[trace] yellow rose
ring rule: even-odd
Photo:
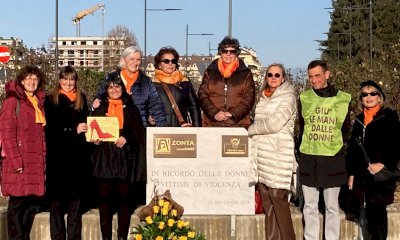
[[[187,237],[185,236],[181,236],[180,235],[179,240],[187,240]]]
[[[170,202],[169,201],[165,201],[163,204],[163,207],[167,207],[168,208],[170,204]]]
[[[165,222],[159,222],[158,228],[161,230],[165,228]]]
[[[168,208],[162,208],[162,214],[163,216],[167,216],[169,211],[168,212]]]
[[[171,212],[172,216],[176,217],[177,215],[177,210],[176,209],[172,209]]]
[[[194,238],[196,234],[194,231],[189,231],[188,234],[189,239],[190,238]]]
[[[162,199],[161,198],[158,202],[159,207],[160,206],[163,206],[164,204],[164,200]]]
[[[189,221],[185,221],[183,225],[183,226],[188,227],[189,225]]]
[[[158,206],[153,206],[153,210],[155,214],[159,213],[160,207]]]
[[[142,235],[140,234],[136,234],[135,239],[136,240],[142,240]]]
[[[178,220],[177,225],[180,230],[184,225],[184,222],[182,220]]]
[[[179,239],[175,236],[171,239],[173,240],[177,240]]]
[[[158,236],[154,239],[157,240],[163,240],[163,237],[162,236]]]
[[[152,220],[151,216],[149,216],[145,218],[145,220],[148,224],[152,224],[153,222],[153,218]]]
[[[174,225],[175,221],[174,219],[168,219],[167,223],[169,227],[172,227]]]

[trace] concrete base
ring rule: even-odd
[[[195,216],[183,215],[184,220],[190,221],[190,225],[200,232],[204,234],[207,240],[254,240],[265,239],[264,226],[264,215],[260,214],[252,216]],[[101,234],[99,222],[98,210],[92,210],[83,216],[82,240],[97,240],[101,239]],[[49,213],[45,212],[36,215],[33,227],[31,233],[31,240],[50,240],[49,221]],[[388,240],[396,240],[400,239],[400,209],[390,209],[388,214],[389,222],[389,233]],[[349,240],[358,239],[358,227],[354,222],[346,220],[344,214],[341,214],[341,231],[340,240]],[[292,218],[294,225],[297,240],[303,240],[303,233],[302,214],[297,208],[292,208]],[[6,207],[0,210],[0,239],[8,239],[7,234]],[[117,229],[117,219],[114,215],[113,232],[113,239],[116,239]],[[136,225],[140,222],[136,215],[132,215],[131,223],[132,227]],[[128,239],[132,240],[134,236],[130,235]],[[323,221],[321,216],[321,226]]]

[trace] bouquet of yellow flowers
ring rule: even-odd
[[[155,198],[156,203],[150,204],[152,208],[148,216],[143,219],[139,225],[133,228],[133,233],[136,240],[205,240],[204,236],[198,233],[192,228],[189,226],[189,222],[181,220],[180,217],[184,211],[181,212],[174,208],[175,203],[171,198],[167,197],[168,198],[161,198],[157,200]]]

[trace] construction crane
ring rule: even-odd
[[[73,19],[73,24],[77,25],[76,32],[77,37],[80,37],[80,21],[86,16],[90,14],[92,14],[96,11],[100,9],[102,9],[102,13],[104,17],[105,9],[105,5],[103,4],[98,4],[93,7],[82,11],[76,14],[76,15]]]

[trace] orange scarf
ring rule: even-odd
[[[171,74],[165,73],[164,71],[157,69],[155,71],[155,75],[156,79],[163,83],[170,84],[175,84],[182,81],[184,78],[183,74],[178,70],[175,71]]]
[[[62,89],[60,89],[60,93],[63,94],[68,97],[68,99],[72,102],[76,101],[77,98],[76,89],[72,90],[74,91],[66,92]]]
[[[34,108],[35,112],[35,123],[41,123],[43,127],[44,126],[46,125],[46,120],[43,113],[42,112],[39,108],[38,105],[38,100],[36,96],[35,95],[31,96],[30,96],[25,92],[26,95],[28,100],[30,101]]]
[[[365,108],[364,107],[363,113],[364,111],[364,123],[366,127],[373,119],[373,118],[379,110],[381,106],[379,103],[378,105],[374,107],[369,109]]]
[[[218,60],[218,68],[220,72],[223,76],[224,78],[228,78],[231,77],[232,73],[238,68],[239,64],[239,60],[237,57],[235,60],[228,64],[224,63],[220,57]]]
[[[272,92],[270,88],[265,88],[264,93],[265,96],[267,97],[271,97],[273,93],[273,90]]]
[[[131,88],[134,83],[138,78],[139,74],[139,71],[138,71],[131,73],[127,73],[129,72],[125,69],[122,69],[121,73],[122,77],[123,80],[126,88],[126,90],[130,95],[131,93]]]
[[[109,105],[107,115],[109,117],[117,117],[119,122],[119,128],[121,129],[123,128],[124,120],[123,107],[122,100],[120,99],[108,99],[109,101]]]

